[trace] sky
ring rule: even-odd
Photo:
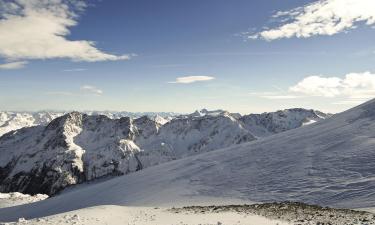
[[[90,1],[76,0],[0,0],[0,110],[32,111],[43,110],[105,110],[142,112],[191,112],[200,108],[219,109],[243,113],[256,113],[296,107],[311,108],[333,113],[345,110],[373,98],[375,91],[375,1],[371,0],[250,0],[204,0],[177,1],[173,0],[94,0]]]

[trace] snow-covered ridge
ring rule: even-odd
[[[89,115],[77,112],[68,113],[51,121],[48,125],[41,125],[12,131],[0,137],[0,191],[6,192],[15,191],[34,194],[39,193],[54,194],[67,186],[109,175],[121,175],[173,160],[255,140],[254,131],[266,130],[266,133],[256,132],[257,138],[301,126],[307,118],[317,118],[315,111],[299,109],[297,110],[286,110],[287,116],[279,112],[267,114],[242,116],[224,111],[207,111],[176,117],[167,122],[155,117],[144,116],[134,119],[127,117],[112,119],[104,115]],[[279,124],[283,125],[279,130]]]
[[[62,112],[36,112],[32,113],[26,112],[0,112],[0,136],[10,131],[16,130],[25,127],[29,127],[39,125],[43,125],[47,124],[54,119],[66,113]]]
[[[315,110],[309,110],[301,108],[294,108],[290,109],[280,110],[279,111],[267,113],[257,114],[253,114],[245,115],[239,119],[245,124],[245,128],[249,130],[253,134],[258,137],[263,137],[278,133],[297,128],[302,126],[311,124],[318,121],[328,118],[332,116],[332,114],[328,114]]]
[[[83,111],[82,113],[89,115],[104,115],[112,119],[118,119],[124,117],[129,117],[134,119],[146,116],[160,124],[164,124],[173,119],[174,118],[185,118],[209,116],[229,115],[236,119],[241,119],[244,124],[248,123],[252,124],[246,128],[254,130],[251,131],[255,134],[260,133],[260,136],[265,136],[309,124],[331,116],[331,114],[326,114],[315,110],[297,109],[288,109],[280,111],[260,114],[251,114],[243,116],[238,113],[232,113],[222,110],[214,110],[200,109],[202,110],[197,110],[193,113],[184,115],[170,112],[150,112],[102,111]],[[67,111],[56,112],[58,111],[22,112],[0,111],[0,136],[10,131],[16,130],[24,127],[28,127],[40,125],[46,125],[54,119],[68,113]],[[254,124],[259,124],[254,128],[252,128]],[[273,123],[272,127],[268,123]],[[260,126],[262,128],[256,128]],[[276,128],[272,128],[273,125]]]
[[[4,111],[0,111],[0,136],[10,131],[16,130],[24,127],[28,127],[40,125],[46,125],[54,119],[68,113],[63,111],[62,112],[52,111],[30,112],[18,112]],[[82,113],[89,115],[104,115],[112,119],[118,119],[122,117],[138,118],[144,116],[148,116],[153,119],[159,123],[163,124],[167,122],[179,114],[174,113],[164,112],[155,113],[157,112],[131,112],[101,111],[83,111]]]

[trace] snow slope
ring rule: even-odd
[[[145,169],[131,174],[95,184],[78,187],[49,199],[31,204],[4,209],[0,209],[0,217],[4,220],[12,220],[22,217],[31,218],[56,214],[89,207],[103,205],[138,206],[178,206],[206,204],[219,204],[249,201],[283,201],[288,200],[325,205],[352,208],[362,208],[375,206],[375,196],[373,192],[375,185],[374,161],[375,157],[374,147],[375,141],[375,99],[355,108],[333,116],[323,121],[307,126],[281,133],[256,141],[180,159]]]
[[[206,225],[213,224],[217,225],[226,224],[251,225],[287,225],[288,223],[273,219],[268,219],[264,217],[256,215],[236,212],[225,212],[187,213],[176,213],[164,208],[140,207],[125,207],[109,205],[104,206],[98,206],[65,213],[47,217],[30,220],[20,219],[18,223],[11,223],[8,225],[25,224],[30,224],[45,225],[49,224],[60,225],[72,224],[89,225],[95,224],[112,225],[124,224],[141,225],[163,225],[176,224],[193,225],[202,224]]]

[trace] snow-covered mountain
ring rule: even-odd
[[[327,118],[333,115],[332,114],[328,114],[315,110],[308,110],[300,108],[289,109],[281,110],[274,112],[258,114],[253,114],[245,115],[239,119],[244,123],[245,128],[253,134],[258,137],[263,137],[271,135],[293,129],[319,121]]]
[[[279,112],[257,115],[242,116],[224,111],[210,111],[204,110],[188,115],[178,116],[168,122],[160,116],[153,117],[145,116],[134,119],[127,117],[112,119],[106,116],[95,113],[91,115],[75,112],[66,114],[55,119],[47,125],[42,125],[25,128],[7,133],[0,138],[0,192],[16,191],[33,194],[40,193],[53,194],[68,186],[108,175],[120,175],[125,174],[173,160],[255,140],[254,131],[267,130],[267,133],[255,133],[259,137],[297,127],[309,118],[317,118],[315,111],[299,109],[297,110],[291,109],[286,116]],[[269,119],[264,121],[263,117]]]
[[[94,184],[78,186],[55,197],[31,205],[0,209],[0,217],[7,221],[16,219],[20,217],[31,218],[49,215],[101,205],[136,206],[180,206],[206,204],[220,204],[238,202],[299,201],[310,203],[351,208],[374,206],[375,198],[373,192],[375,185],[374,161],[375,157],[374,147],[375,117],[375,99],[352,109],[311,125],[273,135],[259,140],[176,160],[152,167],[127,175]]]
[[[18,112],[0,111],[0,136],[10,131],[19,129],[24,127],[28,127],[40,125],[46,125],[54,119],[69,112],[40,111],[42,112]],[[112,119],[118,119],[122,117],[138,118],[146,115],[155,120],[159,123],[163,124],[167,122],[177,115],[179,115],[175,113],[161,112],[160,113],[150,112],[135,113],[129,112],[101,111],[84,111],[85,114],[90,115],[104,115]]]
[[[107,175],[127,174],[147,167],[183,157],[213,150],[256,139],[235,120],[228,116],[219,116],[195,117],[173,120],[163,125],[145,116],[134,120],[128,117],[123,117],[119,119],[111,119],[102,115],[91,116],[76,112],[65,115],[54,120],[46,126],[38,126],[25,128],[7,133],[0,138],[0,188],[1,192],[17,191],[34,194],[39,193],[53,194],[67,186]]]
[[[19,129],[25,127],[29,127],[39,125],[43,125],[47,124],[54,119],[65,114],[62,112],[37,112],[33,113],[25,112],[0,112],[0,136],[10,131]]]

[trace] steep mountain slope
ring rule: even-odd
[[[224,115],[182,119],[173,120],[163,126],[148,117],[143,117],[133,120],[128,117],[113,120],[101,115],[90,116],[76,112],[65,115],[54,120],[46,126],[38,126],[26,128],[10,132],[0,137],[0,192],[17,191],[30,194],[43,193],[51,195],[70,185],[79,183],[108,175],[122,175],[165,162],[183,157],[213,150],[221,146],[228,146],[254,140],[254,137],[235,120],[229,116]]]
[[[281,201],[288,200],[342,207],[369,207],[375,205],[375,196],[373,192],[375,185],[374,161],[375,157],[374,147],[375,143],[375,100],[374,100],[320,122],[278,134],[256,141],[177,160],[103,182],[76,188],[53,198],[30,205],[4,209],[0,209],[0,217],[9,220],[20,217],[38,217],[98,205],[150,205],[154,206],[165,205],[187,205],[219,203],[241,201]],[[99,194],[93,198],[94,193]]]

